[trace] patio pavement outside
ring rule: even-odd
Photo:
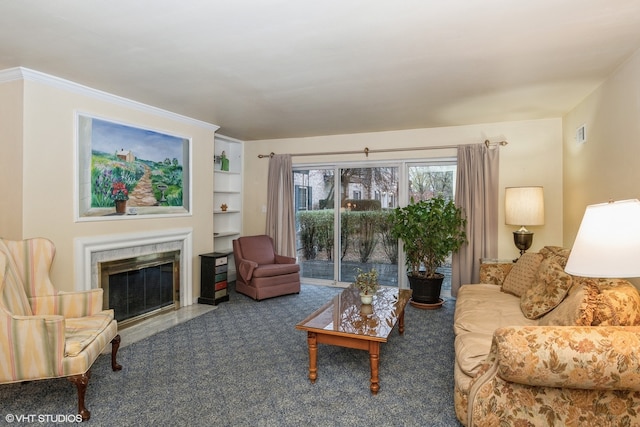
[[[343,281],[348,282],[352,282],[357,274],[358,268],[367,271],[374,267],[378,272],[380,284],[388,286],[398,286],[398,269],[397,265],[378,263],[364,263],[349,261],[342,262]],[[305,260],[300,262],[302,281],[305,278],[321,279],[333,281],[334,279],[333,275],[334,261],[316,260]],[[446,276],[442,285],[441,297],[446,298],[451,298],[451,265],[446,265],[436,270]]]

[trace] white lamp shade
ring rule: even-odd
[[[633,277],[640,277],[640,200],[635,199],[592,205],[587,207],[565,268],[566,273],[584,277],[628,278]]]
[[[544,202],[543,187],[536,186],[534,187],[507,187],[505,190],[505,221],[507,225],[530,226],[544,225]]]

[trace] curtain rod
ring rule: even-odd
[[[419,147],[403,148],[381,149],[370,149],[366,146],[363,150],[341,151],[325,152],[301,153],[291,154],[291,156],[309,156],[330,155],[355,154],[364,153],[367,158],[370,153],[398,152],[405,151],[430,150],[438,149],[457,148],[459,145],[451,145],[449,146],[435,146]],[[505,146],[509,143],[507,141],[491,142],[485,139],[484,143],[488,149],[493,146]],[[276,154],[272,152],[268,154],[260,154],[256,156],[259,158],[272,158]]]

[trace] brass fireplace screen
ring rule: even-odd
[[[129,325],[154,315],[179,308],[180,251],[167,252],[99,263],[98,268],[99,286],[104,289],[104,309],[110,308],[114,309],[116,319],[121,327]]]

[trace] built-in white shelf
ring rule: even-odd
[[[214,237],[217,238],[232,236],[238,236],[240,235],[240,231],[236,230],[231,230],[233,231],[226,231],[214,232]],[[221,251],[217,249],[216,251]]]
[[[243,152],[244,146],[243,141],[221,135],[216,135],[214,145],[214,157],[213,161],[214,171],[214,188],[213,201],[214,213],[213,217],[214,227],[214,252],[232,253],[232,241],[241,236],[242,228],[242,189]],[[235,263],[231,257],[228,264],[228,280],[235,280]],[[229,162],[229,171],[221,170],[220,157],[223,151]],[[220,210],[223,203],[229,208],[225,211]]]

